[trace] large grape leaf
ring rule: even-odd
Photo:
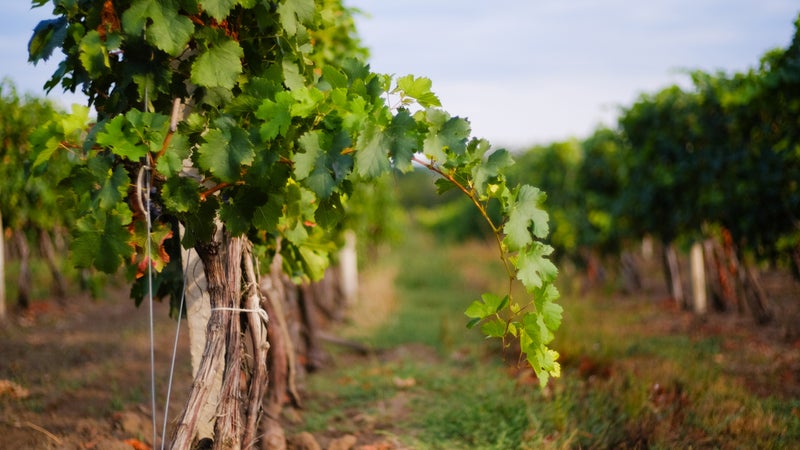
[[[111,210],[122,200],[127,191],[129,183],[129,179],[125,170],[122,166],[118,166],[114,171],[108,170],[96,195],[99,208],[105,210]]]
[[[257,229],[272,232],[276,229],[282,212],[282,198],[275,196],[271,196],[265,204],[260,206],[255,209],[252,220],[252,225]]]
[[[54,50],[62,45],[67,33],[67,20],[64,16],[54,19],[43,20],[38,23],[34,29],[33,34],[28,44],[29,60],[35,64],[42,60],[47,60],[52,54]]]
[[[397,89],[403,92],[406,96],[416,100],[417,103],[424,108],[441,106],[440,100],[431,90],[432,82],[429,78],[421,77],[417,78],[412,75],[407,75],[397,79]]]
[[[357,139],[356,146],[357,153],[355,162],[357,173],[363,177],[374,178],[391,169],[391,167],[388,157],[388,147],[386,144],[386,138],[377,125],[371,125],[366,128]]]
[[[542,287],[544,283],[548,283],[554,280],[558,272],[556,266],[546,257],[552,253],[553,248],[548,245],[537,242],[533,242],[529,248],[521,250],[517,257],[516,263],[518,270],[517,277],[526,287],[529,292],[536,288]]]
[[[75,225],[75,236],[71,244],[74,261],[77,266],[86,268],[93,267],[107,273],[114,273],[123,262],[132,254],[132,247],[128,244],[131,236],[125,225],[130,222],[130,218],[120,214],[116,211],[109,213],[98,210],[78,220]]]
[[[175,0],[135,0],[122,16],[122,25],[125,32],[133,35],[144,34],[146,40],[153,45],[171,55],[176,56],[183,52],[191,37],[194,30],[194,26],[188,17],[178,14],[179,9]]]
[[[508,207],[509,217],[504,227],[505,241],[511,251],[522,248],[532,242],[534,236],[541,238],[546,237],[549,231],[548,218],[547,212],[541,208],[541,204],[546,198],[545,194],[537,188],[527,185],[523,185],[518,192],[516,198]],[[531,233],[531,227],[533,231],[533,237]]]
[[[202,3],[203,11],[205,12],[218,21],[225,19],[230,12],[230,10],[240,1],[236,0],[203,0]]]
[[[262,140],[267,141],[271,140],[278,136],[283,136],[287,132],[292,120],[291,109],[294,99],[290,93],[284,91],[277,94],[274,101],[265,99],[255,113],[256,117],[264,121],[259,130]]]
[[[290,36],[295,35],[302,24],[307,23],[313,18],[316,8],[314,0],[285,0],[278,6],[277,11],[280,17],[280,22],[282,26]]]
[[[162,197],[165,207],[170,211],[176,213],[186,213],[196,210],[199,206],[200,201],[199,196],[200,185],[194,178],[177,176],[169,178],[162,188]]]
[[[473,183],[479,195],[485,195],[488,182],[499,175],[507,167],[513,164],[513,159],[508,151],[504,149],[500,149],[490,154],[483,164],[477,165],[473,170]]]
[[[253,161],[255,154],[254,148],[246,132],[238,126],[226,126],[209,130],[204,137],[204,142],[198,148],[198,164],[200,168],[211,173],[224,182],[232,183],[239,179],[243,166],[249,165]]]
[[[429,124],[429,129],[423,144],[423,150],[425,154],[437,161],[442,162],[447,161],[447,152],[459,155],[465,153],[467,140],[470,134],[470,127],[469,122],[464,119],[457,117],[451,117],[446,111],[431,108],[426,111],[425,118]]]
[[[126,117],[122,115],[118,115],[111,120],[105,123],[101,131],[97,133],[96,142],[101,145],[107,146],[116,155],[127,158],[134,161],[146,155],[148,151],[148,147],[138,142],[130,131],[131,126]]]
[[[330,159],[326,149],[331,147],[330,137],[320,130],[316,130],[304,134],[299,140],[300,145],[304,152],[299,152],[294,154],[293,158],[295,173],[298,180],[305,180],[305,184],[320,198],[328,198],[335,187],[336,183],[329,169]]]
[[[417,123],[407,110],[401,109],[396,113],[392,119],[391,125],[387,128],[386,133],[390,141],[390,149],[394,165],[399,171],[406,172],[413,170],[413,166],[411,161],[415,152],[418,151],[421,145],[421,138],[417,128]]]
[[[110,68],[110,60],[104,41],[96,30],[91,30],[85,34],[81,40],[79,47],[79,58],[84,68],[90,76],[95,77],[100,76]]]
[[[163,155],[158,160],[156,166],[159,173],[165,177],[169,178],[180,173],[183,169],[183,161],[190,155],[191,149],[191,144],[188,138],[182,134],[174,134]]]
[[[221,205],[219,212],[220,219],[225,225],[227,231],[231,233],[231,235],[238,236],[244,234],[249,230],[251,221],[242,205],[236,200],[229,199]]]
[[[211,87],[219,87],[227,89],[232,89],[235,85],[238,78],[242,71],[242,64],[241,60],[244,55],[242,47],[235,41],[228,39],[215,43],[198,56],[192,65],[190,80],[200,86]]]

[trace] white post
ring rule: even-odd
[[[186,313],[190,343],[190,352],[192,368],[192,377],[196,376],[205,347],[207,328],[211,314],[210,297],[207,288],[207,282],[202,261],[194,249],[185,249],[181,247],[181,254],[185,279],[185,291]],[[215,374],[208,403],[204,407],[199,416],[197,427],[197,439],[213,438],[215,416],[222,384],[223,373],[220,371]],[[184,229],[181,224],[180,229],[180,238],[183,239]]]
[[[345,244],[341,250],[339,256],[341,283],[341,289],[347,306],[352,306],[357,299],[358,291],[358,268],[356,242],[357,238],[355,232],[351,230],[347,230],[344,234]]]
[[[693,304],[695,313],[702,315],[707,312],[707,297],[706,286],[705,267],[702,243],[696,242],[691,246],[690,256],[691,278],[693,293]]]

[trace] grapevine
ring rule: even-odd
[[[174,294],[180,274],[180,246],[197,249],[209,273],[215,266],[224,274],[207,274],[215,281],[212,302],[218,310],[211,318],[224,326],[241,303],[241,269],[231,270],[224,258],[242,259],[241,247],[255,246],[266,249],[255,254],[281,254],[283,270],[296,279],[319,279],[336,249],[335,240],[355,185],[367,183],[392,170],[409,171],[417,160],[463,191],[484,214],[488,201],[500,202],[504,218],[501,224],[491,223],[510,280],[520,280],[530,297],[527,301],[487,294],[467,308],[466,315],[489,337],[514,336],[543,385],[560,371],[556,352],[547,347],[562,319],[554,284],[557,268],[547,259],[552,249],[541,241],[549,233],[542,191],[530,186],[507,187],[504,171],[513,161],[506,150],[491,151],[487,141],[470,137],[470,123],[443,110],[426,77],[375,74],[360,57],[363,52],[352,34],[348,12],[337,1],[179,0],[86,1],[52,0],[54,17],[37,26],[29,48],[32,61],[48,59],[60,48],[63,60],[46,87],[83,91],[96,112],[96,121],[87,129],[88,109],[78,108],[64,126],[48,128],[51,134],[38,140],[35,167],[44,167],[56,152],[72,151],[76,162],[64,183],[72,188],[64,197],[78,212],[71,248],[77,265],[113,272],[124,266],[134,283],[133,295],[140,301],[144,292],[137,280],[148,265],[156,272],[156,288],[161,295]],[[140,211],[131,191],[142,168],[151,173],[153,211]],[[144,227],[143,215],[154,218],[152,228]],[[399,105],[388,105],[386,97],[399,96]],[[45,6],[47,0],[34,0],[34,6]],[[224,362],[231,371],[236,359]]]

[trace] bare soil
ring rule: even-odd
[[[114,290],[106,299],[95,301],[82,297],[71,298],[63,305],[53,302],[37,302],[24,314],[11,316],[0,328],[0,380],[6,380],[8,388],[4,391],[0,386],[0,448],[31,449],[131,449],[143,442],[152,442],[152,434],[149,320],[147,306],[136,307],[123,290]],[[154,303],[154,324],[157,407],[157,430],[162,429],[170,362],[175,338],[176,322],[168,317],[168,304]],[[184,328],[179,341],[169,418],[174,420],[187,396],[191,380],[191,371],[188,354],[188,336]]]

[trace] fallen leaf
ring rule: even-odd
[[[150,446],[143,442],[137,439],[131,438],[132,439],[128,439],[124,440],[124,443],[131,446],[132,447],[136,450],[153,450]]]
[[[412,387],[416,385],[416,380],[412,377],[404,378],[398,377],[394,377],[393,382],[394,386],[398,388],[408,388]]]
[[[27,398],[30,394],[28,390],[18,384],[13,382],[9,380],[0,380],[0,396],[8,395],[12,398],[17,399],[22,399]]]

